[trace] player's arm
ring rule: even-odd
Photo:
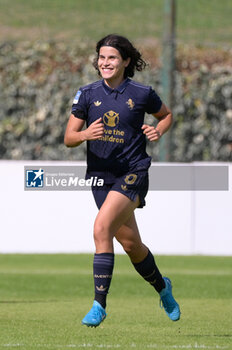
[[[89,140],[96,140],[103,136],[104,132],[104,124],[101,122],[101,118],[98,119],[91,124],[87,129],[83,130],[82,130],[85,123],[85,120],[79,119],[81,118],[77,118],[72,114],[71,113],[66,129],[64,139],[64,144],[68,147],[74,147],[78,146],[83,142]]]
[[[162,104],[160,110],[156,113],[151,114],[159,121],[156,127],[145,124],[142,126],[143,132],[147,137],[150,141],[156,141],[165,133],[166,133],[171,126],[173,118],[172,117],[172,113],[170,109],[163,103]]]

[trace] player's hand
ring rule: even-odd
[[[104,135],[104,124],[100,121],[102,121],[102,118],[99,118],[91,124],[87,129],[83,131],[86,140],[96,140],[100,138]]]
[[[159,140],[159,139],[161,136],[160,132],[153,126],[151,126],[144,124],[141,129],[143,130],[143,135],[144,133],[147,137],[149,141],[155,141]]]

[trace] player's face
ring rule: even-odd
[[[108,46],[104,46],[100,48],[98,62],[98,68],[102,77],[106,82],[107,83],[111,84],[115,82],[119,84],[124,80],[124,72],[130,61],[130,58],[126,60],[123,60],[118,50],[112,47]]]

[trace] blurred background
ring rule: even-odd
[[[167,29],[167,4],[172,1],[160,0],[65,0],[10,0],[0,0],[0,138],[0,159],[25,160],[85,160],[85,145],[73,150],[67,149],[63,144],[63,136],[74,96],[79,87],[99,79],[92,65],[96,41],[110,33],[118,33],[128,37],[139,48],[149,65],[145,71],[136,75],[135,79],[155,88],[168,105],[162,81],[165,58],[165,48],[169,43],[165,33]],[[207,161],[232,161],[232,155],[232,25],[231,21],[232,5],[231,0],[175,0],[175,34],[172,38],[173,55],[172,68],[173,82],[171,87],[173,97],[171,102],[175,120],[170,137],[169,149],[164,157],[160,157],[162,144],[148,144],[148,151],[155,160],[166,160],[176,162]]]

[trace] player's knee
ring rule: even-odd
[[[124,250],[129,256],[134,253],[137,249],[137,244],[136,246],[135,242],[126,240],[127,241],[122,241],[120,242]]]
[[[94,224],[94,238],[95,242],[101,242],[109,239],[109,233],[107,228],[106,225],[99,220],[96,220]]]

